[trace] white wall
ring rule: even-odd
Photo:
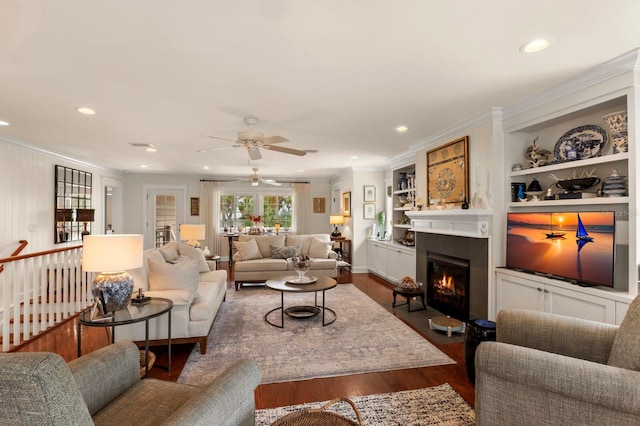
[[[104,181],[115,185],[123,182],[124,178],[122,174],[33,148],[7,138],[0,136],[0,219],[0,257],[7,257],[17,248],[19,240],[26,239],[29,243],[23,254],[78,244],[79,241],[59,244],[54,244],[55,178],[55,165],[61,165],[92,173],[92,206],[95,210],[95,221],[92,227],[94,233],[104,233],[103,207],[104,201]]]

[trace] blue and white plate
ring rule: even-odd
[[[599,126],[595,125],[585,125],[573,129],[565,133],[557,142],[554,149],[554,162],[562,162],[599,157],[605,150],[608,140],[608,136],[605,130]]]

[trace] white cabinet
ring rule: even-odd
[[[496,291],[498,311],[502,309],[524,309],[551,313],[613,324],[617,323],[616,312],[616,300],[609,299],[585,293],[584,291],[567,288],[572,285],[540,277],[535,280],[530,279],[524,274],[513,271],[497,271],[496,276]]]
[[[368,267],[369,271],[393,283],[397,282],[407,275],[415,279],[416,275],[416,269],[415,250],[393,243],[380,241],[368,240]]]

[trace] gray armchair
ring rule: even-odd
[[[51,353],[16,353],[0,354],[0,424],[51,425],[82,425],[99,424],[120,425],[253,425],[255,412],[254,391],[261,379],[261,373],[256,363],[246,360],[236,363],[203,388],[152,379],[140,380],[138,348],[132,342],[119,342],[84,356],[67,364],[59,355]]]
[[[640,425],[640,336],[640,296],[632,303],[622,324],[618,326],[543,313],[516,310],[500,312],[497,319],[497,342],[482,342],[478,348],[475,359],[476,377],[476,396],[475,400],[476,422],[480,425]]]

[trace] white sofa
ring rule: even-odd
[[[223,270],[215,270],[215,262],[205,260],[201,250],[179,243],[173,242],[159,248],[145,250],[143,256],[143,267],[128,271],[134,278],[134,291],[141,287],[145,296],[166,298],[173,301],[173,308],[171,312],[171,335],[172,343],[182,343],[195,342],[199,343],[202,355],[206,352],[207,337],[220,306],[225,299],[227,286],[227,272]],[[149,334],[150,344],[166,344],[168,335],[166,314],[149,320]],[[126,340],[145,341],[145,324],[142,322],[115,328],[116,341]]]
[[[291,264],[287,262],[286,258],[296,255],[307,255],[313,259],[310,269],[310,275],[336,278],[338,274],[337,253],[332,249],[333,245],[329,234],[318,234],[296,235],[289,234],[287,235],[240,235],[234,245],[236,251],[233,256],[234,279],[236,291],[243,283],[264,282],[271,278],[295,274]]]

